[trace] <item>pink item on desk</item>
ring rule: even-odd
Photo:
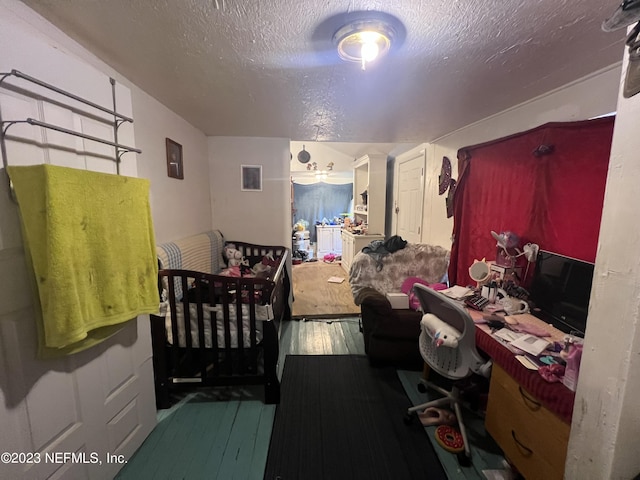
[[[565,367],[559,364],[555,364],[551,365],[547,365],[543,366],[538,369],[538,373],[542,376],[543,379],[550,383],[561,382],[565,373]]]
[[[542,337],[548,337],[552,335],[549,332],[535,325],[527,324],[520,324],[516,325],[511,325],[512,330],[523,333],[527,333],[535,336]]]

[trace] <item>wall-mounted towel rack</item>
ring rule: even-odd
[[[5,142],[7,131],[12,125],[23,123],[53,130],[108,145],[113,146],[115,151],[116,172],[120,174],[120,161],[123,154],[131,152],[141,153],[141,150],[118,143],[118,128],[125,122],[133,123],[133,119],[117,112],[116,107],[115,79],[110,78],[111,88],[112,86],[113,109],[107,108],[50,84],[28,75],[14,69],[7,73],[0,73],[0,88],[7,77],[15,77],[32,83],[45,88],[76,101],[113,116],[114,141],[104,139],[79,132],[31,118],[16,120],[3,120],[0,108],[0,148],[2,155],[2,159],[5,171],[9,163],[7,158],[7,154]]]
[[[6,135],[6,130],[11,126],[15,124],[26,123],[32,125],[41,127],[76,136],[115,147],[122,151],[120,151],[119,155],[130,152],[141,153],[141,150],[136,148],[126,146],[121,144],[97,137],[78,132],[31,118],[27,118],[26,120],[8,121],[2,122],[6,126],[3,126],[3,135]]]

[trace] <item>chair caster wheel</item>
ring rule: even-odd
[[[403,421],[405,425],[409,425],[412,423],[413,419],[414,416],[408,413],[404,415]]]
[[[465,452],[461,452],[457,454],[457,460],[460,466],[464,467],[468,467],[472,465],[471,458],[467,456]]]
[[[422,383],[419,383],[417,386],[417,390],[421,393],[426,393],[427,391],[427,386]]]

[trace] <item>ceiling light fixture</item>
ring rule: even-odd
[[[367,65],[375,60],[384,56],[390,50],[395,34],[393,27],[385,21],[376,19],[377,20],[357,20],[347,24],[340,28],[334,35],[333,40],[337,47],[338,53],[343,60],[360,63],[363,70],[365,70]]]

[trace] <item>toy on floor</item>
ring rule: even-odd
[[[442,425],[437,427],[434,435],[440,446],[451,453],[460,453],[464,451],[464,442],[461,434],[456,427],[446,425]]]
[[[430,407],[421,412],[417,414],[423,426],[448,425],[454,425],[457,421],[456,417],[454,413],[448,410],[434,407]]]

